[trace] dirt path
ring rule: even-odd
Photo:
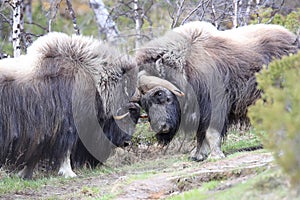
[[[207,161],[200,163],[185,161],[179,161],[170,165],[164,164],[160,166],[152,167],[143,166],[139,168],[135,168],[118,172],[88,177],[80,177],[70,180],[63,181],[47,185],[38,190],[26,190],[12,194],[7,194],[0,199],[85,199],[89,197],[98,198],[108,197],[119,200],[146,199],[158,199],[167,197],[171,195],[176,194],[195,188],[200,187],[202,183],[214,180],[225,180],[220,187],[220,189],[234,185],[254,176],[258,169],[262,169],[273,165],[273,159],[271,154],[261,151],[255,151],[251,152],[243,152],[236,155],[230,156],[224,159],[215,161]]]
[[[270,153],[252,152],[246,152],[248,153],[243,153],[235,157],[216,161],[214,162],[206,162],[202,164],[184,163],[180,163],[175,166],[173,166],[165,172],[153,176],[144,180],[140,180],[134,181],[128,185],[123,185],[115,187],[114,190],[119,191],[124,191],[116,198],[120,200],[139,199],[157,199],[162,198],[198,187],[204,182],[207,182],[213,180],[225,180],[223,187],[238,183],[253,176],[258,168],[262,168],[267,166],[271,166],[273,159]]]

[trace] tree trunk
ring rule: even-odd
[[[67,7],[71,17],[72,17],[73,26],[74,30],[77,35],[80,35],[80,31],[78,25],[77,27],[77,22],[76,15],[72,7],[72,5],[70,1],[68,0],[66,0]]]
[[[233,0],[233,6],[234,10],[233,21],[232,19],[233,23],[233,28],[237,28],[238,26],[238,1],[240,0]]]
[[[12,4],[13,10],[13,31],[12,38],[14,53],[14,57],[19,57],[21,54],[21,43],[20,45],[21,37],[21,31],[23,26],[22,21],[23,23],[23,1],[21,0],[13,0]]]
[[[248,3],[247,8],[245,14],[245,18],[244,25],[248,25],[249,20],[251,11],[252,0],[249,0]]]
[[[140,9],[138,0],[134,0],[133,5],[134,3],[134,11],[135,25],[136,33],[135,48],[139,48],[140,47],[141,39],[141,35],[142,21],[140,13]]]
[[[98,27],[99,35],[101,38],[101,35],[104,35],[106,40],[111,42],[115,41],[119,34],[117,27],[115,23],[111,18],[108,11],[105,7],[104,2],[103,4],[102,0],[90,0],[90,7],[93,9]]]

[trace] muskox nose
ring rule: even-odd
[[[169,131],[169,127],[166,123],[162,123],[162,125],[161,123],[159,129],[161,133],[165,133]]]
[[[123,143],[123,147],[127,147],[131,145],[131,141],[126,141]]]

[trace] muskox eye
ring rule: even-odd
[[[160,91],[159,91],[155,93],[155,95],[160,96],[162,96],[162,92]]]

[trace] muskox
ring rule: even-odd
[[[89,37],[79,36],[71,36],[61,33],[51,33],[39,38],[28,48],[27,54],[19,57],[0,60],[0,165],[13,170],[20,170],[19,175],[24,178],[31,178],[36,164],[40,161],[46,162],[50,169],[59,169],[59,174],[69,178],[77,175],[72,171],[71,163],[75,166],[81,166],[87,161],[93,161],[93,164],[105,161],[109,155],[111,147],[124,145],[124,143],[130,140],[139,116],[139,107],[129,101],[135,91],[138,71],[135,62],[127,56],[122,54],[105,44]],[[130,113],[125,116],[126,112]]]
[[[247,107],[255,102],[260,96],[260,92],[257,88],[255,74],[272,60],[299,51],[299,42],[297,36],[280,26],[260,24],[247,26],[225,31],[219,31],[212,24],[205,22],[191,22],[167,32],[164,36],[153,40],[139,49],[136,54],[136,59],[142,74],[161,78],[169,81],[186,95],[179,97],[178,93],[165,88],[152,88],[141,95],[140,99],[142,106],[148,114],[151,126],[157,133],[158,140],[165,144],[171,141],[178,129],[187,133],[196,131],[197,147],[192,158],[197,161],[206,159],[209,155],[213,158],[220,158],[224,157],[221,147],[222,139],[226,136],[226,132],[229,125],[240,120],[246,119]]]

